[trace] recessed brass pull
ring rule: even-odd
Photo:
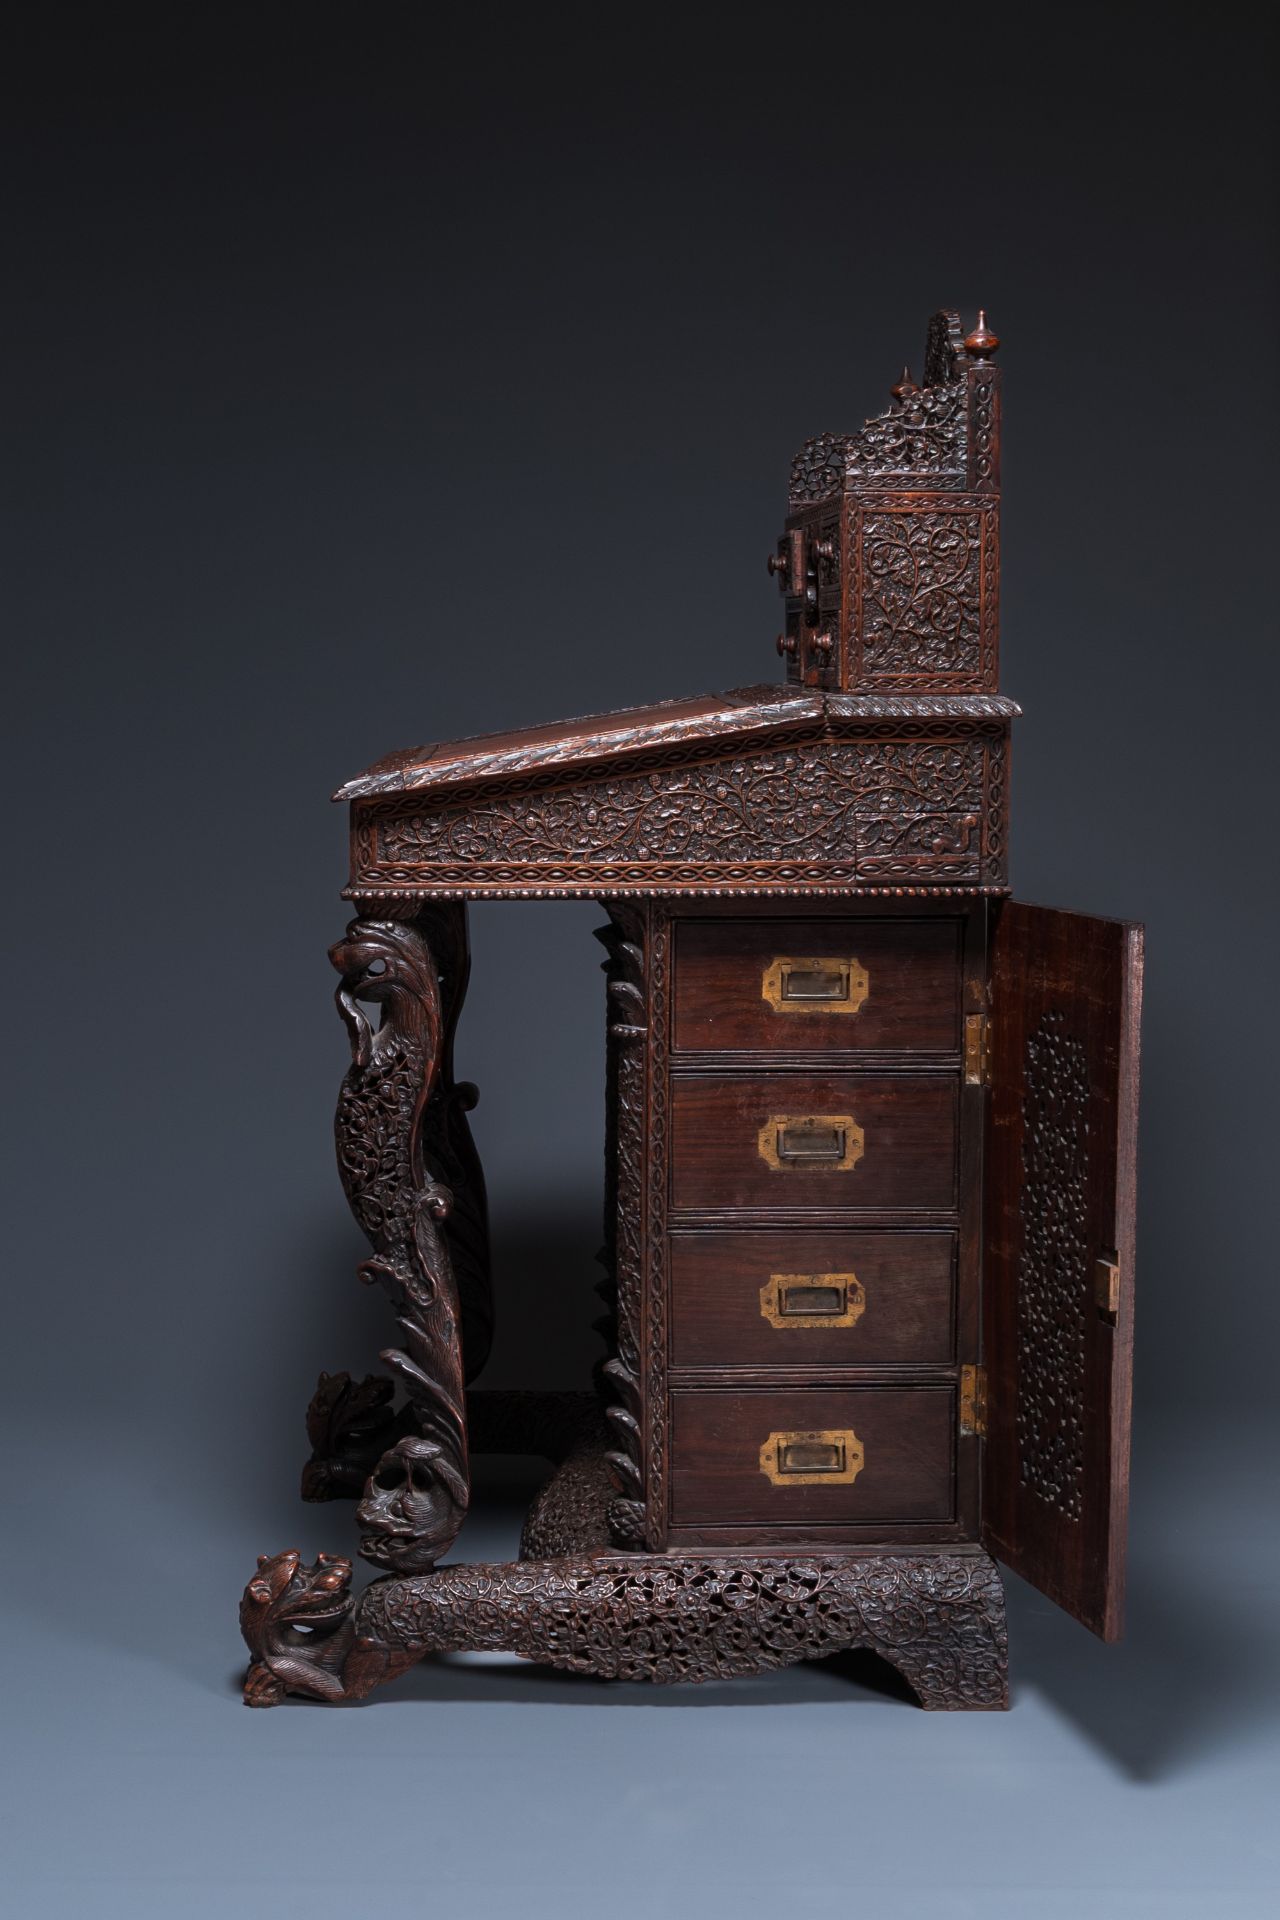
[[[762,997],[778,1012],[855,1014],[870,992],[868,974],[856,957],[840,958],[776,956],[764,972],[762,983]]]
[[[853,1326],[865,1310],[865,1292],[853,1273],[824,1274],[774,1274],[760,1291],[761,1315],[776,1328],[799,1328],[822,1329]]]
[[[864,1133],[851,1115],[773,1115],[758,1132],[758,1150],[760,1155],[772,1169],[779,1171],[797,1170],[842,1171],[851,1169],[864,1154]]]
[[[771,1433],[760,1448],[759,1467],[773,1485],[786,1487],[825,1484],[851,1484],[864,1466],[864,1448],[853,1430],[811,1430]]]

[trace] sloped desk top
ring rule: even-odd
[[[1003,892],[1006,887],[1004,813],[1009,722],[1020,709],[1002,695],[861,695],[761,686],[407,750],[378,761],[334,796],[351,803],[352,865],[347,897],[540,897],[645,894]]]

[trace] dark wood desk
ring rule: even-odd
[[[788,522],[769,563],[784,595],[786,682],[395,754],[350,783],[353,924],[331,952],[353,1055],[336,1118],[341,1177],[400,1328],[384,1377],[323,1376],[308,1415],[307,1498],[356,1496],[362,1555],[383,1575],[354,1599],[345,1557],[264,1556],[242,1602],[250,1703],[360,1696],[432,1651],[499,1647],[598,1676],[665,1680],[718,1678],[865,1645],[897,1665],[927,1707],[1006,1704],[1004,1607],[995,1554],[1107,1639],[1120,1633],[1127,1489],[1140,930],[1009,901],[1005,865],[1010,702],[998,693],[999,386],[993,334],[943,313],[931,321],[922,384],[899,380],[889,410],[854,435],[809,441],[793,465]],[[492,1323],[484,1185],[451,1055],[467,977],[467,899],[582,896],[604,908],[608,1022],[607,1348],[594,1395],[467,1392],[487,1357]],[[528,1516],[518,1562],[442,1566],[468,1511],[470,1452],[487,1447],[544,1453],[555,1469]]]

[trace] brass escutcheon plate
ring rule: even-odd
[[[855,957],[839,958],[775,956],[763,974],[762,997],[778,1013],[856,1014],[868,996],[869,978],[866,970]]]
[[[808,1486],[828,1484],[847,1485],[854,1481],[865,1463],[863,1446],[853,1429],[839,1430],[809,1430],[771,1433],[761,1447],[759,1457],[760,1469],[773,1485],[783,1487]]]
[[[865,1292],[854,1273],[774,1274],[760,1291],[761,1316],[778,1329],[826,1329],[852,1327],[865,1311]]]
[[[757,1142],[759,1155],[774,1171],[840,1172],[852,1169],[864,1154],[864,1132],[851,1115],[774,1115],[759,1129]]]

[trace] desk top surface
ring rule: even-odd
[[[896,718],[952,720],[1009,719],[1021,711],[1013,700],[997,695],[858,695],[818,692],[768,684],[719,693],[673,699],[643,706],[407,749],[384,757],[335,792],[334,800],[350,801],[443,788],[455,788],[514,775],[629,758],[664,747],[726,742],[749,736],[766,742],[771,732],[808,724],[819,733],[828,726]]]

